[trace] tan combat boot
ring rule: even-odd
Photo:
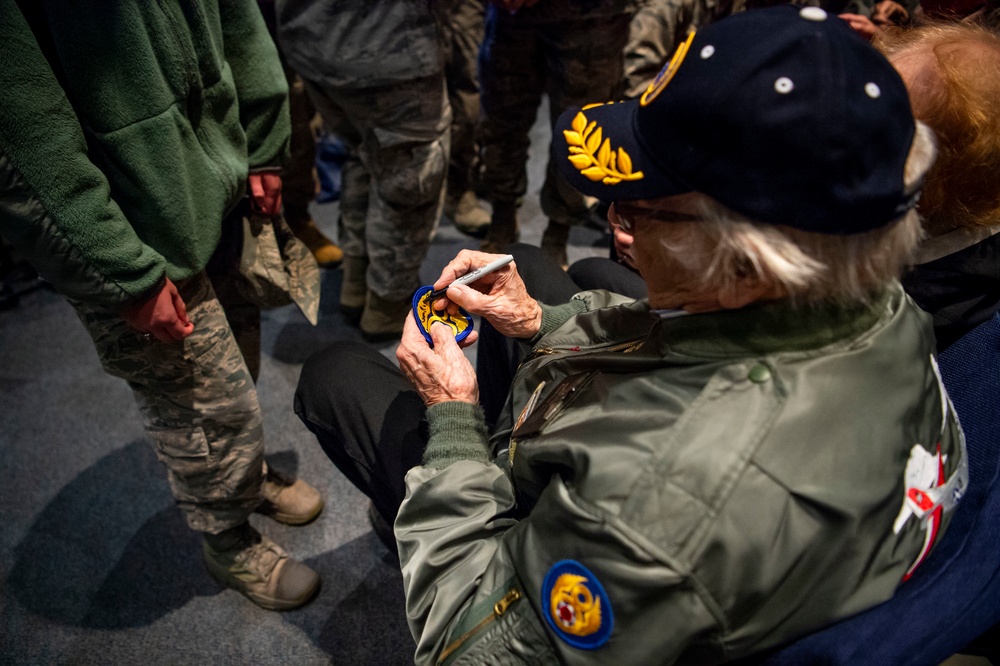
[[[453,197],[450,192],[446,199],[444,212],[460,232],[475,238],[482,238],[487,234],[491,221],[490,213],[484,208],[472,190],[468,190]]]
[[[404,323],[412,308],[412,298],[397,300],[384,299],[373,292],[369,289],[363,313],[360,320],[360,327],[363,337],[370,342],[381,342],[401,338]]]
[[[263,501],[256,511],[279,522],[290,525],[304,525],[315,519],[324,507],[324,502],[318,490],[300,479],[291,480],[269,468],[262,485]]]
[[[339,265],[343,258],[343,251],[319,229],[312,219],[296,221],[293,225],[289,220],[289,225],[296,237],[304,243],[309,249],[319,266],[325,268],[333,268]]]
[[[345,256],[343,262],[343,271],[339,302],[339,308],[348,323],[353,326],[357,326],[361,317],[366,301],[367,290],[366,283],[366,275],[369,262],[367,257]]]
[[[215,535],[206,534],[203,544],[203,555],[209,573],[219,584],[236,590],[263,608],[270,610],[289,610],[306,604],[319,591],[320,579],[317,573],[307,566],[290,557],[282,548],[248,524],[244,524]]]

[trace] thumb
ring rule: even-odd
[[[187,316],[186,305],[183,299],[175,288],[171,288],[170,293],[172,303],[178,318],[185,327],[189,325],[190,322]]]
[[[455,335],[453,329],[445,323],[439,322],[434,322],[431,326],[430,334],[434,343],[434,349],[440,353],[444,350],[449,343],[458,346],[455,342]]]
[[[248,183],[250,186],[252,196],[257,199],[262,198],[265,194],[263,180],[260,174],[251,174],[248,178]]]

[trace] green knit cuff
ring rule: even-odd
[[[543,336],[559,327],[571,318],[586,311],[586,303],[577,299],[573,299],[566,303],[555,306],[551,306],[540,303],[542,310],[542,319],[539,331],[531,340],[532,344],[537,343]]]
[[[485,463],[489,461],[487,444],[488,438],[483,411],[480,405],[456,401],[440,403],[427,409],[426,415],[429,427],[429,441],[423,457],[423,465],[441,469],[454,462],[462,460],[471,460]]]

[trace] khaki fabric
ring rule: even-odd
[[[145,338],[128,326],[115,309],[72,302],[92,339],[105,372],[128,381],[136,400],[145,430],[167,471],[172,493],[192,529],[214,533],[242,524],[261,501],[260,489],[264,470],[264,449],[261,413],[254,383],[211,282],[203,272],[177,284],[195,331],[181,342],[165,343]]]

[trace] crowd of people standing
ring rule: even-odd
[[[369,342],[400,341],[396,365],[367,345],[338,342],[305,364],[294,408],[338,468],[372,500],[372,524],[401,564],[418,662],[512,655],[524,660],[736,658],[770,648],[884,600],[922,563],[964,490],[965,443],[932,356],[997,313],[1000,137],[988,106],[1000,91],[997,3],[949,7],[894,2],[807,2],[790,7],[743,0],[348,0],[89,5],[2,0],[0,88],[0,234],[75,308],[106,371],[127,381],[186,523],[203,535],[203,558],[211,576],[269,610],[297,609],[318,594],[320,576],[247,522],[254,511],[291,526],[309,524],[325,507],[320,490],[267,468],[258,395],[261,308],[293,302],[315,324],[322,270],[340,270],[339,312]],[[478,315],[484,327],[460,343],[439,325],[420,335],[410,314],[421,266],[442,219],[482,243],[445,266],[436,289],[507,251],[516,261],[477,284],[450,288],[434,307]],[[545,98],[553,137],[539,201],[547,222],[538,250],[519,248],[518,211],[527,192],[528,133]],[[312,217],[318,134],[334,135],[345,148],[336,239],[319,229]],[[569,230],[606,210],[611,242],[605,264],[568,266]],[[870,430],[818,416],[814,406],[839,402]],[[469,638],[469,627],[505,602],[494,628]],[[671,619],[672,632],[652,636],[649,615]],[[461,353],[479,339],[478,374]],[[914,490],[936,500],[919,510],[906,503]],[[391,408],[399,394],[414,397],[405,415]],[[732,528],[754,517],[757,532]],[[360,388],[356,377],[382,377]]]

